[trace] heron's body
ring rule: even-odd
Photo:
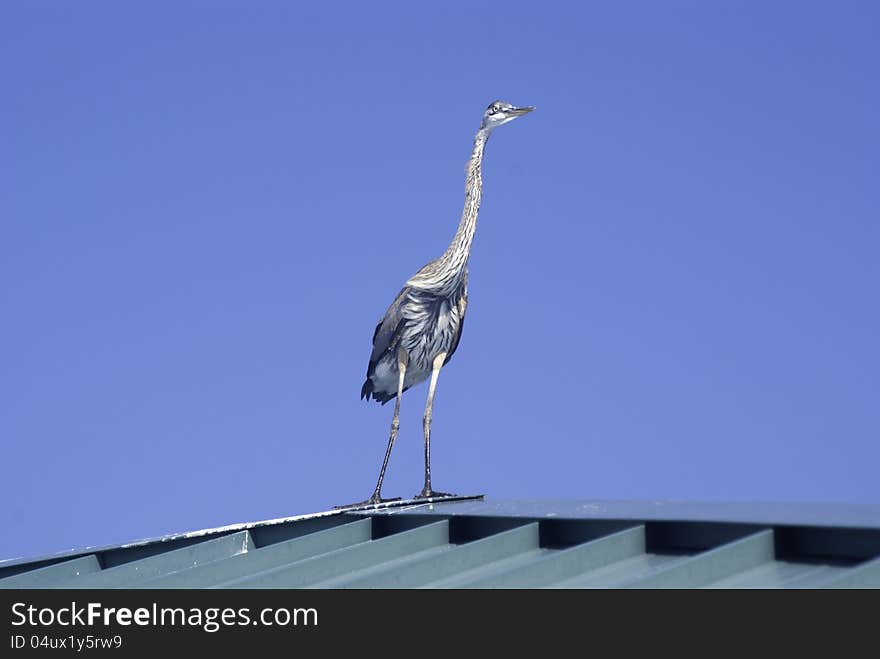
[[[367,373],[367,378],[362,388],[361,397],[371,397],[383,404],[397,396],[399,375],[397,353],[401,347],[408,356],[408,364],[404,373],[403,391],[428,379],[432,372],[434,360],[441,354],[445,354],[443,365],[449,362],[458,345],[463,326],[467,302],[467,272],[465,269],[463,278],[450,294],[432,292],[406,285],[394,300],[374,333],[373,348]]]
[[[438,355],[445,354],[443,365],[447,364],[458,346],[467,306],[467,269],[463,278],[450,294],[427,291],[407,285],[397,295],[373,335],[373,351],[367,371],[367,379],[361,390],[362,399],[371,396],[383,405],[396,396],[399,374],[397,364],[397,350],[402,347],[409,357],[403,381],[403,391],[430,378],[434,362]]]
[[[518,108],[497,100],[488,108],[475,138],[473,150],[466,169],[465,203],[458,229],[446,251],[438,258],[428,263],[409,279],[397,295],[376,327],[366,378],[361,390],[361,397],[384,403],[396,398],[391,434],[377,485],[372,497],[363,503],[380,503],[382,482],[399,424],[400,398],[403,392],[427,379],[431,379],[424,419],[425,449],[425,485],[419,497],[427,497],[440,494],[432,490],[430,474],[430,435],[433,398],[439,371],[451,359],[459,344],[467,306],[468,263],[480,205],[482,189],[482,162],[486,142],[494,129],[528,112],[534,108]]]

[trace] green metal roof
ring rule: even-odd
[[[675,502],[537,502],[481,501],[422,505],[358,513],[329,512],[231,526],[33,559],[0,562],[0,588],[210,588],[539,588],[637,588],[746,587],[777,588],[819,587],[825,588],[880,587],[880,506],[832,504],[703,504]]]

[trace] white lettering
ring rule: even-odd
[[[19,602],[12,605],[12,614],[19,616],[20,621],[16,622],[14,619],[11,625],[16,626],[20,626],[25,624],[28,618],[21,611],[16,609],[24,608],[26,604]]]

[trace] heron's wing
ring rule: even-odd
[[[375,329],[372,342],[373,346],[367,373],[368,378],[378,360],[394,345],[396,336],[404,320],[402,307],[407,295],[408,287],[404,287],[395,298]]]
[[[361,389],[361,398],[369,400],[371,397],[384,405],[388,401],[396,397],[396,390],[393,395],[387,391],[377,391],[372,378],[378,363],[390,352],[395,352],[399,339],[400,333],[406,322],[403,313],[403,308],[410,288],[405,286],[398,294],[375,329],[372,342],[373,346],[366,374],[366,379]],[[391,359],[396,362],[396,356]]]

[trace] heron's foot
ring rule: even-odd
[[[334,506],[334,509],[344,509],[358,507],[378,506],[378,505],[391,502],[400,501],[402,497],[382,498],[378,492],[376,492],[368,499],[363,501],[345,505]]]
[[[418,494],[414,497],[415,499],[438,498],[452,497],[456,497],[457,495],[452,493],[436,491],[431,488],[427,486]]]

